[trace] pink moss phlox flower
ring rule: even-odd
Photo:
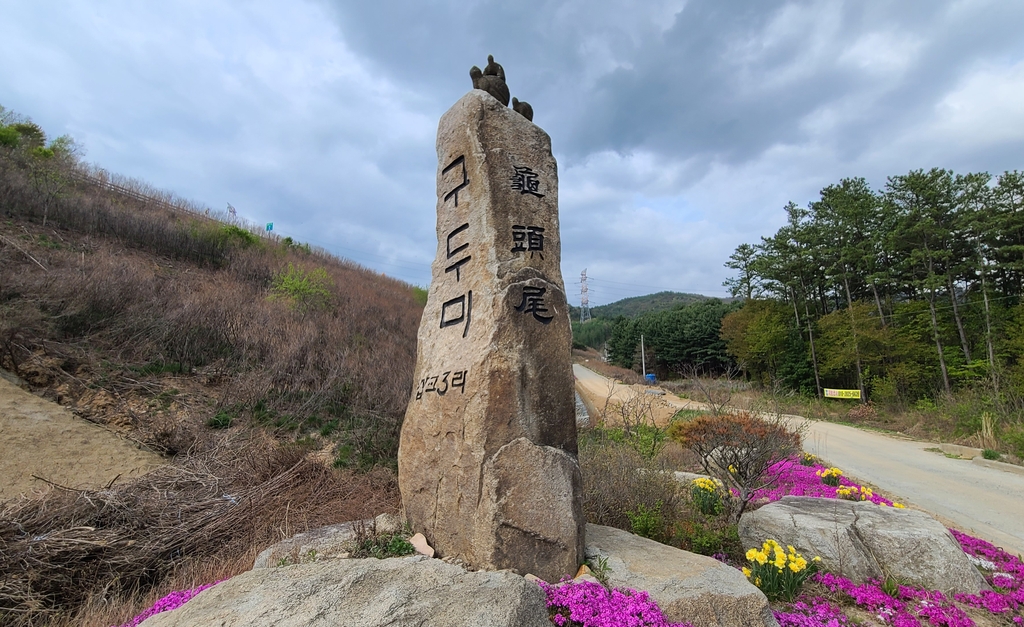
[[[776,477],[776,482],[772,487],[756,491],[754,495],[754,500],[763,499],[770,501],[776,501],[787,495],[826,498],[837,498],[837,490],[844,487],[858,489],[862,487],[843,475],[839,478],[840,486],[825,485],[816,473],[826,469],[824,465],[805,466],[801,465],[798,458],[794,457],[777,462],[770,467],[768,472],[769,476]],[[876,504],[883,504],[892,507],[892,501],[873,493],[867,500]]]
[[[1024,563],[1021,559],[990,543],[950,528],[950,531],[968,555],[982,561],[987,562],[986,567],[995,567],[985,578],[994,589],[982,591],[978,595],[962,594],[955,595],[956,600],[971,606],[984,609],[993,614],[1002,614],[1024,610]],[[1024,617],[1013,616],[1013,624],[1024,625]]]
[[[136,627],[146,619],[156,614],[175,609],[183,605],[188,601],[201,592],[219,583],[224,580],[221,580],[216,582],[202,585],[192,589],[176,591],[169,594],[156,601],[153,606],[120,627]]]
[[[899,627],[911,627],[921,625],[919,617],[938,627],[967,627],[974,624],[967,615],[940,592],[899,586],[896,598],[889,597],[875,581],[857,585],[846,579],[822,572],[814,577],[833,592],[842,592],[858,605],[873,613],[883,622]],[[994,590],[986,590],[977,595],[957,594],[952,597],[958,602],[996,614],[1015,613],[1011,618],[1014,625],[1024,626],[1024,617],[1016,614],[1024,610],[1024,562],[1019,558],[988,542],[951,529],[952,533],[966,553],[992,571],[985,577]],[[788,495],[838,499],[837,490],[843,486],[858,490],[862,487],[845,476],[840,476],[840,487],[825,485],[817,473],[827,468],[823,465],[803,466],[796,457],[777,462],[768,472],[777,479],[774,486],[756,492],[753,498],[774,501]],[[776,613],[785,624],[799,627],[814,625],[832,625],[827,603],[810,604],[800,601],[803,605],[799,609],[795,603],[792,612]],[[867,500],[877,504],[892,506],[893,502],[873,493]],[[810,612],[818,612],[818,618],[808,618]]]
[[[609,590],[598,583],[565,581],[561,585],[553,586],[544,582],[537,582],[547,595],[547,606],[552,613],[552,622],[560,627],[691,627],[684,623],[668,623],[655,602],[649,598],[648,593],[625,589]]]
[[[819,597],[815,597],[805,600],[800,600],[792,604],[789,612],[775,611],[773,613],[780,627],[850,627],[854,625],[845,615],[841,609],[832,605],[826,600]]]
[[[861,584],[855,584],[848,579],[829,573],[816,575],[817,580],[830,591],[841,593],[847,596],[857,605],[876,615],[879,620],[897,627],[917,627],[923,624],[918,618],[923,618],[936,627],[972,627],[976,624],[964,611],[955,605],[941,591],[929,591],[906,586],[898,586],[895,596],[891,596],[885,593],[878,582],[871,581]]]

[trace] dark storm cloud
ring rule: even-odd
[[[901,2],[655,0],[639,3],[617,0],[447,2],[316,0],[292,3],[248,2],[102,3],[67,1],[16,4],[4,9],[8,27],[1,42],[0,104],[32,116],[53,134],[71,133],[98,164],[221,209],[229,201],[255,222],[274,221],[277,230],[412,282],[426,284],[434,250],[434,135],[439,116],[471,87],[467,69],[493,53],[506,70],[512,94],[534,104],[536,122],[551,134],[559,163],[563,269],[570,293],[582,267],[594,278],[592,301],[598,303],[664,288],[721,295],[725,261],[736,246],[775,232],[789,199],[804,205],[824,186],[849,176],[863,176],[880,188],[888,175],[937,166],[963,171],[1019,169],[1024,158],[1024,70],[1024,3],[983,1]]]

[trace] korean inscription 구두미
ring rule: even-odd
[[[446,254],[446,262],[451,262],[444,269],[445,274],[454,272],[457,285],[461,280],[461,269],[473,258],[466,251],[470,245],[465,239],[469,226],[468,222],[460,225],[447,234],[445,250]],[[462,337],[467,337],[472,315],[472,291],[470,290],[441,303],[440,329],[464,323]],[[441,171],[443,176],[461,166],[461,180],[456,179],[457,184],[443,196],[445,202],[453,198],[455,207],[458,207],[458,192],[468,186],[469,182],[466,169],[464,155],[460,155]]]

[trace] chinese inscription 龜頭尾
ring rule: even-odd
[[[537,197],[545,196],[539,192],[539,182],[538,174],[528,167],[522,166],[514,166],[514,173],[510,179],[512,191],[518,191],[522,194],[531,194]]]
[[[529,252],[532,256],[534,252],[538,252],[543,260],[544,240],[544,228],[535,226],[513,225],[512,229],[513,245],[511,252]]]
[[[522,301],[514,310],[524,314],[532,314],[535,319],[544,324],[550,323],[554,316],[547,316],[541,315],[549,312],[543,301],[546,288],[541,287],[523,286]]]
[[[443,396],[451,389],[459,388],[463,394],[465,391],[466,376],[469,370],[462,370],[460,371],[447,371],[440,375],[428,376],[420,380],[415,396],[416,400],[421,400],[425,394],[433,392],[439,396]]]

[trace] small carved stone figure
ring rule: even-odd
[[[493,55],[488,55],[488,64],[482,72],[477,66],[473,66],[470,70],[470,74],[473,84],[473,88],[482,90],[489,93],[505,106],[509,105],[510,92],[505,81],[505,74],[502,66],[494,61]]]
[[[484,68],[483,73],[486,76],[497,76],[504,81],[506,80],[505,74],[502,66],[494,61],[493,55],[488,55],[488,65]]]
[[[531,105],[524,101],[520,101],[514,97],[512,99],[512,108],[528,120],[533,121],[533,110]]]

